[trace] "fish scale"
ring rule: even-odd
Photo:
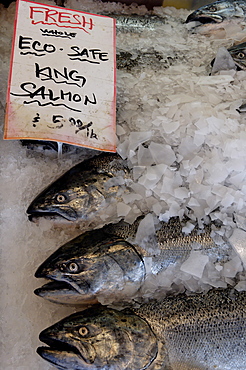
[[[119,236],[128,241],[134,244],[140,254],[145,257],[152,257],[152,273],[157,274],[168,267],[171,264],[183,261],[188,257],[192,249],[201,249],[205,253],[212,253],[214,248],[217,258],[222,259],[226,258],[224,252],[221,256],[216,245],[210,235],[211,231],[211,227],[205,226],[204,230],[199,230],[197,226],[194,229],[189,235],[185,235],[182,231],[182,224],[179,219],[172,217],[167,224],[162,221],[160,228],[156,230],[156,235],[150,235],[144,243],[140,245],[136,244],[135,238],[141,217],[131,225],[121,220],[118,224],[112,224],[108,225],[103,229],[110,234]],[[153,249],[155,249],[155,254],[153,253]]]
[[[206,294],[189,296],[184,294],[173,297],[168,297],[164,302],[154,302],[143,306],[139,309],[134,310],[139,316],[146,319],[155,333],[157,333],[158,337],[164,339],[169,357],[170,364],[174,370],[203,369],[244,369],[246,365],[246,343],[245,339],[246,329],[246,292],[234,292],[230,298],[230,290],[220,291],[212,290]]]

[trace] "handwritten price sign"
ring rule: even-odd
[[[51,140],[68,143],[100,150],[116,152],[115,120],[116,82],[115,45],[115,20],[111,18],[28,1],[18,0],[17,7],[15,29],[13,43],[7,99],[7,104],[4,139],[28,139]]]

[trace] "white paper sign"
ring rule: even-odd
[[[115,118],[116,84],[115,20],[111,18],[33,2],[19,0],[17,4],[16,18],[7,99],[7,104],[4,139],[31,139],[50,140],[83,146],[95,149],[116,152]]]

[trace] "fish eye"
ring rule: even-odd
[[[83,326],[81,327],[80,327],[78,331],[79,333],[82,337],[86,336],[89,332],[90,331],[86,328],[88,327]]]
[[[216,12],[217,11],[217,7],[215,6],[210,6],[209,9],[210,12]]]
[[[72,262],[67,266],[69,271],[73,273],[74,273],[78,272],[79,268],[79,266],[76,262]]]
[[[237,58],[241,59],[245,58],[245,54],[242,52],[238,52],[240,53],[237,53],[236,57],[237,55]]]
[[[64,203],[67,199],[67,197],[63,194],[57,194],[55,199],[57,199],[55,200],[59,203]]]

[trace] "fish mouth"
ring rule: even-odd
[[[60,218],[58,214],[55,214],[51,212],[39,211],[28,211],[27,209],[28,219],[28,220],[32,222],[36,222],[40,217],[44,217],[44,218],[52,220],[55,219]]]
[[[77,294],[79,295],[80,293],[68,283],[66,282],[55,281],[51,281],[36,289],[35,288],[34,292],[37,296],[44,297],[44,298],[48,295],[54,295],[57,293],[64,292],[64,294],[70,295],[71,293],[73,294]]]
[[[59,367],[59,369],[77,369],[78,363],[80,369],[87,369],[91,363],[87,361],[86,356],[86,350],[87,349],[83,348],[84,355],[76,347],[69,343],[66,343],[62,340],[52,338],[48,333],[47,335],[45,330],[41,332],[39,337],[40,341],[44,342],[47,346],[41,346],[37,348],[37,353],[44,359],[54,365]]]
[[[77,221],[77,216],[75,212],[70,210],[69,214],[66,213],[59,210],[50,211],[39,209],[34,209],[30,206],[27,210],[26,212],[28,216],[28,220],[32,222],[36,222],[37,220],[38,219],[42,217],[45,218],[49,219],[54,220],[60,219],[68,221],[73,221],[71,222]]]
[[[34,290],[34,294],[38,296],[46,299],[50,301],[55,303],[70,304],[82,304],[85,302],[82,298],[80,293],[68,283],[64,282],[55,281],[51,281]]]
[[[187,23],[195,21],[199,22],[203,24],[215,23],[219,23],[223,22],[223,17],[222,17],[218,15],[214,15],[214,14],[210,16],[211,15],[205,14],[207,15],[199,14],[195,14],[193,13],[189,15],[186,20],[185,23]]]
[[[73,286],[66,282],[54,280],[49,282],[38,288],[34,290],[34,294],[47,300],[51,302],[60,304],[69,305],[76,305],[83,306],[87,307],[93,304],[97,304],[99,302],[93,294],[86,294],[84,295],[77,291]]]

